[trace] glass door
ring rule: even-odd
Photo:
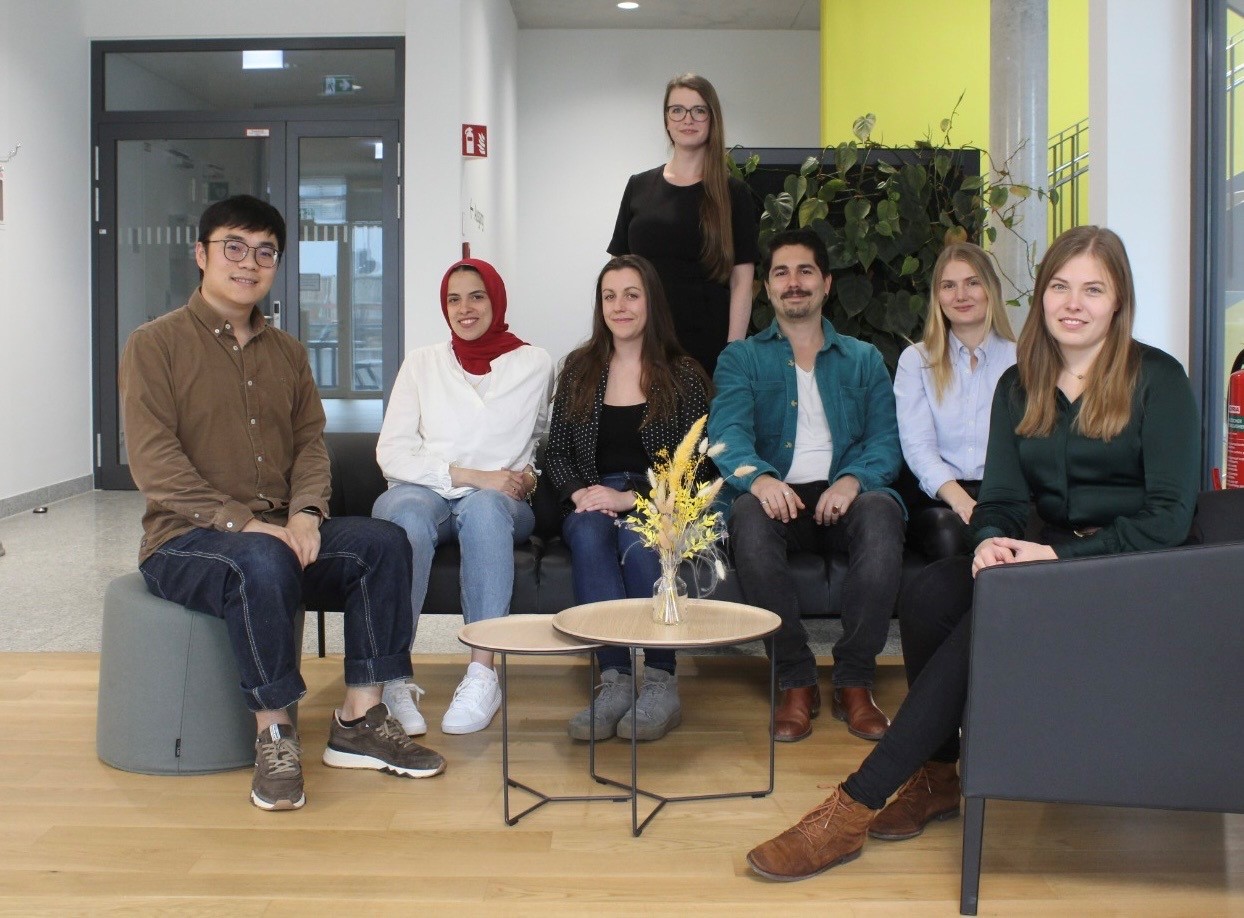
[[[96,154],[96,260],[97,298],[96,359],[100,393],[96,433],[96,464],[101,488],[133,488],[127,462],[116,378],[120,355],[131,332],[140,325],[184,304],[200,281],[193,254],[199,216],[209,203],[241,192],[269,199],[280,208],[270,191],[283,189],[284,148],[282,124],[239,124],[101,125]],[[284,297],[286,271],[279,270],[268,302],[260,304],[266,313]]]
[[[400,155],[398,122],[288,123],[287,128],[286,200],[290,201],[290,243],[286,262],[290,280],[286,328],[305,343],[331,430],[379,430],[383,394],[390,390],[400,363],[401,318],[400,314],[401,286],[399,245]]]

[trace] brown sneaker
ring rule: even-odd
[[[868,831],[871,837],[884,840],[903,840],[919,836],[930,821],[956,818],[960,812],[960,783],[955,763],[929,762],[925,763],[900,789],[897,795],[881,812]]]
[[[274,724],[258,734],[255,742],[256,760],[252,782],[251,801],[255,806],[268,811],[297,809],[305,805],[305,799],[300,761],[300,746],[294,726],[288,724]]]
[[[813,877],[833,867],[850,861],[859,856],[869,828],[877,812],[852,799],[840,785],[821,805],[804,816],[799,823],[772,839],[754,848],[746,857],[753,872],[774,881],[793,881]]]
[[[399,722],[391,716],[384,703],[378,703],[368,710],[363,722],[354,726],[343,726],[337,715],[333,715],[328,744],[323,755],[323,764],[338,768],[355,768],[376,770],[399,776],[415,778],[432,777],[445,769],[445,760],[441,755],[411,740]]]

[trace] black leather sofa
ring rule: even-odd
[[[532,500],[537,524],[531,540],[515,548],[515,574],[511,606],[513,613],[555,613],[574,604],[569,552],[560,537],[561,507],[551,487],[541,482]],[[375,460],[377,433],[328,433],[326,439],[332,474],[331,515],[370,515],[373,503],[387,486]],[[809,617],[838,614],[841,584],[846,572],[846,555],[834,557],[830,577],[826,579],[824,561],[815,553],[798,553],[791,559],[801,606]],[[439,547],[433,562],[429,588],[423,613],[461,613],[458,575],[460,556],[457,544]],[[742,594],[732,573],[713,593],[714,598],[742,602]],[[905,552],[903,576],[904,585],[927,562],[910,548]],[[323,603],[307,607],[319,611],[340,611]],[[322,652],[323,617],[319,616]]]

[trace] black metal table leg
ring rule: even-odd
[[[505,824],[512,826],[528,814],[548,803],[557,802],[582,802],[600,800],[623,802],[632,798],[634,794],[550,795],[512,778],[509,768],[508,677],[506,652],[500,652],[499,682],[501,692],[503,797]],[[517,788],[537,798],[536,802],[516,814],[511,815],[510,802],[510,788]],[[594,664],[589,662],[588,672],[589,680],[589,702],[590,714],[594,725],[595,696],[593,676]],[[592,738],[589,742],[589,772],[594,776],[594,762],[595,752],[594,731],[591,732]]]
[[[638,785],[637,731],[635,727],[636,709],[639,686],[637,659],[637,647],[629,647],[632,670],[632,688],[631,711],[632,725],[631,748],[631,771],[629,784],[596,773],[593,758],[592,763],[592,777],[600,783],[610,785],[630,792],[633,836],[638,837],[657,814],[668,803],[725,799],[746,797],[759,798],[770,795],[775,787],[775,742],[773,734],[775,722],[776,688],[776,662],[773,654],[769,654],[770,681],[769,690],[769,777],[767,786],[762,789],[719,793],[667,796],[646,790]],[[656,806],[640,821],[638,813],[638,797],[643,797],[655,802]]]

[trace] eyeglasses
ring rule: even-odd
[[[703,122],[708,119],[710,112],[709,107],[702,105],[696,105],[689,108],[681,105],[670,105],[666,107],[666,112],[669,119],[676,122],[680,122],[685,120],[689,112],[694,122]]]
[[[272,246],[265,244],[257,246],[250,246],[240,240],[231,239],[208,240],[207,244],[223,244],[224,257],[231,262],[243,262],[249,253],[253,251],[257,266],[265,268],[274,268],[279,262],[281,253]]]

